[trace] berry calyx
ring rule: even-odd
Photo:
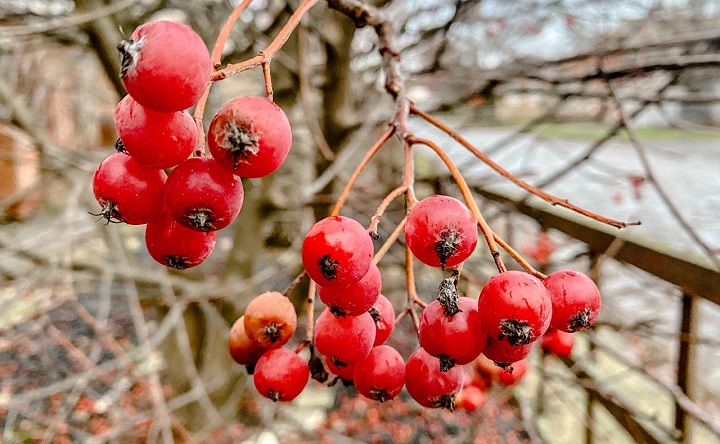
[[[241,180],[217,164],[213,159],[206,157],[196,157],[185,160],[173,170],[168,178],[165,190],[165,201],[167,209],[176,221],[189,228],[200,231],[214,231],[224,228],[234,221],[241,209],[245,197]]]
[[[552,311],[550,296],[541,282],[530,274],[518,271],[506,271],[490,278],[481,291],[478,302],[478,307],[483,328],[487,335],[501,341],[506,341],[513,346],[519,346],[526,345],[539,338],[549,327]]]
[[[277,348],[265,352],[256,363],[254,375],[254,384],[260,394],[274,401],[291,401],[301,393],[309,380],[310,372],[307,364],[296,353],[286,348]]]
[[[406,371],[405,386],[411,397],[422,406],[432,408],[445,408],[451,411],[455,409],[455,398],[462,388],[464,379],[463,367],[457,366],[446,372],[441,372],[438,359],[428,354],[424,349],[420,348],[409,357],[406,364]]]
[[[384,343],[388,339],[394,328],[395,324],[395,314],[394,309],[390,301],[385,296],[381,294],[368,312],[374,320],[376,329],[376,334],[373,346],[378,346]]]
[[[249,374],[253,374],[255,365],[259,359],[268,349],[249,338],[245,332],[244,323],[244,316],[241,317],[235,321],[230,330],[228,342],[229,351],[234,360],[238,363],[246,366]]]
[[[318,352],[329,358],[333,359],[336,366],[355,364],[367,356],[372,348],[375,338],[375,324],[370,314],[364,313],[358,316],[335,316],[327,307],[317,319],[314,332],[315,345]]]
[[[354,374],[355,364],[345,364],[341,362],[334,358],[325,357],[326,363],[330,372],[338,376],[345,381],[354,381]],[[341,365],[335,364],[337,363]]]
[[[382,283],[381,275],[377,266],[372,262],[367,272],[361,280],[346,287],[332,287],[318,286],[318,292],[319,298],[328,306],[335,315],[345,315],[356,316],[367,312],[377,300],[380,294]]]
[[[405,382],[405,364],[400,354],[392,347],[386,345],[382,345],[372,349],[369,355],[355,365],[354,376],[355,385],[359,393],[368,398],[382,402],[395,398],[400,393]]]
[[[216,232],[200,232],[186,228],[173,219],[169,214],[165,213],[158,219],[148,222],[145,233],[145,239],[148,251],[153,259],[167,267],[181,270],[194,267],[202,263],[213,251],[216,241]]]
[[[93,176],[93,189],[96,199],[102,208],[100,212],[92,215],[100,216],[110,222],[123,222],[133,225],[145,224],[157,218],[162,214],[164,189],[167,177],[164,171],[146,168],[128,155],[120,153],[114,153],[100,163]]]
[[[434,195],[422,200],[415,205],[408,216],[405,231],[405,238],[408,246],[412,252],[419,260],[428,265],[441,268],[452,267],[461,263],[471,255],[477,245],[477,221],[465,205],[458,200],[448,196]]]
[[[294,333],[297,325],[297,317],[294,307],[288,298],[277,292],[266,292],[254,298],[246,308],[244,316],[244,326],[247,336],[266,348],[277,348],[287,343]]]
[[[129,94],[145,107],[159,111],[168,112],[184,110],[196,104],[203,93],[210,79],[211,66],[209,52],[199,35],[186,25],[168,21],[159,20],[145,23],[135,30],[130,39],[121,41],[118,48],[122,56],[122,65],[120,75]]]
[[[270,100],[263,97],[237,97],[223,105],[213,119],[208,129],[208,146],[209,150],[218,163],[240,177],[256,178],[265,176],[275,171],[284,161],[290,149],[292,141],[292,132],[288,119],[280,107]]]
[[[545,279],[544,284],[550,296],[552,303],[552,315],[551,326],[558,330],[571,333],[585,330],[593,324],[599,315],[601,304],[601,295],[595,283],[586,275],[575,271],[563,270],[552,273]]]
[[[356,221],[350,218],[342,216],[332,216],[323,219],[314,224],[308,232],[304,240],[302,248],[302,261],[308,274],[318,285],[328,287],[344,287],[360,281],[365,275],[370,267],[374,247],[371,239],[364,227]]]

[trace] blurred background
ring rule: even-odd
[[[235,0],[0,0],[0,425],[3,443],[210,442],[538,443],[720,442],[720,4],[713,0],[400,0],[375,2],[395,25],[407,95],[419,108],[437,114],[487,154],[524,180],[591,210],[620,220],[641,220],[643,225],[617,230],[551,206],[515,187],[423,121],[410,119],[411,130],[442,145],[460,167],[492,227],[542,271],[571,268],[591,274],[604,297],[602,317],[591,331],[576,335],[572,356],[563,359],[534,349],[526,376],[511,388],[499,383],[491,365],[467,365],[466,382],[480,389],[454,413],[422,409],[406,395],[383,404],[367,401],[340,383],[328,388],[311,380],[303,394],[289,406],[260,399],[244,369],[233,362],[227,351],[228,328],[254,296],[269,290],[282,291],[302,269],[299,247],[313,221],[326,215],[355,166],[395,113],[395,104],[383,88],[384,76],[375,30],[357,29],[349,19],[318,2],[272,62],[275,98],[293,124],[293,148],[287,162],[271,177],[245,181],[246,203],[236,222],[219,233],[216,250],[201,267],[176,273],[153,262],[144,247],[144,227],[97,223],[90,177],[99,162],[114,151],[114,108],[125,92],[118,76],[120,59],[114,46],[146,20],[165,19],[189,23],[211,47]],[[267,46],[300,2],[293,0],[255,0],[239,19],[224,49],[223,63],[243,61]],[[343,212],[366,225],[383,197],[402,181],[402,146],[393,139],[361,175]],[[239,95],[264,95],[262,72],[255,68],[214,85],[205,115],[206,125],[223,102]],[[439,192],[459,196],[455,184],[430,151],[416,152],[417,197]],[[380,263],[385,293],[400,311],[404,300],[404,247],[396,244]],[[464,267],[460,290],[474,299],[495,268],[482,245]],[[419,295],[428,302],[434,298],[443,273],[416,263]],[[404,318],[389,341],[406,358],[418,344],[410,321]],[[379,246],[405,214],[399,200],[389,208],[379,228]],[[305,283],[290,294],[304,317]],[[306,336],[300,327],[293,345]]]

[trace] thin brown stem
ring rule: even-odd
[[[419,334],[419,320],[414,310],[414,304],[416,299],[419,299],[417,295],[414,274],[413,262],[414,258],[409,246],[406,244],[405,248],[406,270],[406,282],[407,292],[406,307],[413,321],[417,333]]]
[[[531,274],[539,279],[544,280],[547,276],[537,270],[533,267],[518,253],[508,244],[496,234],[493,233],[495,240],[499,246],[503,249],[524,269]]]
[[[303,277],[307,274],[306,270],[303,270],[299,275],[295,277],[287,287],[283,290],[282,294],[287,297],[290,292],[299,284]]]
[[[426,308],[428,304],[419,298],[416,295],[413,301],[416,305],[418,305],[423,308]]]
[[[314,340],[314,304],[317,287],[317,285],[312,279],[310,281],[308,292],[307,303],[307,316],[306,330],[307,332],[306,339],[311,345]]]
[[[378,207],[371,219],[370,226],[369,224],[368,230],[371,236],[376,239],[378,238],[377,228],[382,217],[385,211],[392,201],[393,201],[400,195],[404,193],[408,190],[408,185],[401,185],[392,191],[386,196]]]
[[[273,90],[272,83],[270,66],[270,62],[268,61],[263,63],[262,62],[262,67],[265,87],[266,97],[268,100],[273,101]]]
[[[373,261],[376,265],[392,246],[404,229],[407,221],[407,216],[405,216],[401,222],[397,226],[385,242],[373,257]]]

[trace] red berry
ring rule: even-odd
[[[501,368],[505,368],[512,365],[513,363],[521,360],[528,356],[533,347],[534,343],[517,346],[512,345],[506,341],[500,341],[488,336],[486,341],[486,345],[483,354]]]
[[[408,246],[414,255],[425,264],[436,267],[452,267],[462,262],[470,256],[474,250],[477,243],[477,221],[465,205],[458,200],[448,196],[435,195],[424,199],[416,204],[410,212],[405,229],[405,238]]]
[[[444,314],[446,309],[439,300],[435,300],[426,307],[421,314],[419,328],[419,342],[423,349],[433,356],[439,358],[441,371],[446,371],[458,364],[463,365],[473,361],[483,350],[486,338],[481,325],[476,303],[473,299],[462,297],[456,302],[460,311],[451,316]]]
[[[559,330],[572,333],[587,329],[595,322],[599,314],[601,306],[601,298],[599,290],[593,281],[585,274],[573,271],[564,270],[552,273],[545,279],[544,284],[550,295],[552,303],[552,315],[551,326]]]
[[[541,337],[541,348],[546,352],[562,358],[569,357],[572,353],[575,339],[573,334],[551,328]]]
[[[165,200],[167,208],[173,218],[186,227],[200,231],[216,231],[229,225],[238,215],[243,203],[244,193],[241,180],[217,164],[213,159],[206,157],[196,157],[187,160],[179,164],[171,173],[168,179],[165,192]]]
[[[354,375],[355,364],[347,364],[340,362],[333,358],[326,357],[325,360],[329,371],[334,374],[346,381],[353,381]],[[339,364],[338,366],[336,362]]]
[[[405,382],[405,364],[400,354],[392,347],[386,345],[382,345],[372,349],[369,355],[355,365],[354,382],[359,393],[368,398],[382,402],[395,398],[400,393]]]
[[[330,358],[334,358],[337,366],[344,364],[354,364],[366,357],[372,348],[375,337],[375,324],[369,313],[364,313],[358,316],[335,316],[329,309],[325,309],[317,319],[314,333],[316,350],[320,353]]]
[[[208,147],[213,157],[223,166],[238,176],[252,178],[262,177],[275,171],[284,161],[291,147],[292,135],[290,124],[285,114],[279,106],[266,98],[249,96],[236,98],[222,106],[210,124],[208,131]]]
[[[465,386],[459,394],[456,400],[456,404],[459,408],[469,412],[473,412],[484,405],[486,400],[484,392],[480,388],[470,384],[469,386]]]
[[[388,339],[394,328],[395,324],[395,314],[394,309],[390,301],[385,296],[381,294],[373,305],[369,312],[375,322],[376,332],[375,340],[373,345],[378,346],[384,343]]]
[[[244,321],[244,315],[235,321],[229,333],[228,346],[230,354],[237,363],[248,366],[253,367],[264,353],[267,349],[249,338],[245,332]]]
[[[254,379],[255,386],[260,394],[274,401],[291,401],[299,395],[307,384],[310,374],[307,363],[294,352],[286,348],[277,348],[265,352],[260,358],[255,366]]]
[[[277,348],[287,343],[294,333],[297,325],[297,316],[293,305],[288,298],[277,292],[266,292],[253,299],[248,305],[245,311],[244,320],[245,331],[249,338],[259,343],[266,348]]]
[[[129,40],[124,40],[117,46],[122,56],[122,66],[120,74],[128,93],[143,106],[154,110],[167,112],[184,110],[197,103],[209,82],[211,69],[210,57],[207,48],[199,35],[188,26],[178,23],[158,20],[145,23],[136,29]]]
[[[370,309],[377,300],[380,294],[382,283],[380,271],[374,263],[371,263],[367,272],[361,280],[346,287],[332,287],[318,286],[318,294],[320,298],[331,310],[336,315],[344,315],[356,316],[366,312]]]
[[[168,267],[178,269],[185,269],[197,266],[205,260],[213,251],[216,241],[216,232],[200,232],[183,227],[168,214],[164,214],[161,218],[148,223],[145,232],[145,240],[150,255],[158,262]]]
[[[491,277],[480,293],[478,304],[482,325],[487,335],[502,341],[506,341],[515,346],[527,344],[539,338],[549,327],[552,311],[550,296],[541,282],[530,274],[518,271],[507,271]]]
[[[138,162],[150,168],[163,169],[174,167],[191,155],[197,139],[197,127],[192,117],[187,111],[171,112],[159,112],[143,107],[128,94],[119,103],[115,112],[115,123],[123,148]]]
[[[101,162],[93,176],[93,190],[97,201],[102,207],[101,212],[95,215],[101,216],[110,221],[115,220],[133,225],[141,225],[158,218],[162,214],[163,206],[163,194],[167,176],[164,171],[146,168],[126,154],[116,152]]]
[[[510,367],[501,370],[498,374],[498,376],[500,383],[506,386],[516,385],[524,376],[527,373],[528,367],[527,361],[521,360],[516,362]]]
[[[452,411],[455,405],[455,397],[463,387],[464,373],[462,367],[456,366],[446,372],[441,372],[438,359],[428,354],[424,349],[420,348],[413,353],[407,360],[405,386],[411,397],[422,406],[433,408],[446,408]]]
[[[331,286],[344,287],[360,281],[366,274],[370,266],[374,249],[372,241],[369,235],[362,225],[350,218],[342,216],[332,216],[323,219],[314,224],[305,237],[302,248],[302,260],[309,276],[320,286]]]

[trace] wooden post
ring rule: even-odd
[[[691,400],[693,399],[695,358],[692,340],[695,335],[695,328],[697,313],[697,304],[694,297],[686,293],[682,297],[682,312],[679,336],[679,347],[677,377],[677,385]],[[683,442],[690,442],[691,426],[689,419],[682,407],[676,401],[675,408],[675,428],[681,431],[683,436]]]

